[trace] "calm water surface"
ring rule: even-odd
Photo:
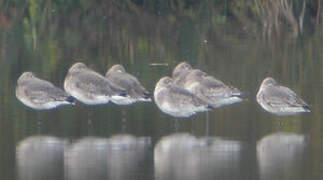
[[[0,154],[0,179],[9,180],[72,179],[195,179],[256,180],[260,179],[291,180],[323,179],[323,115],[323,70],[323,48],[322,33],[307,33],[296,39],[274,38],[270,41],[239,29],[228,30],[224,27],[214,26],[207,16],[202,19],[191,20],[179,17],[175,23],[169,23],[166,17],[152,16],[143,12],[140,17],[125,13],[118,15],[99,16],[91,14],[87,17],[78,17],[77,10],[60,14],[53,9],[50,16],[48,14],[37,24],[24,15],[11,19],[10,25],[0,27]],[[152,92],[155,84],[161,76],[170,75],[175,65],[182,60],[190,62],[194,67],[199,68],[240,89],[248,94],[248,100],[238,104],[213,110],[209,114],[201,113],[188,119],[180,120],[178,129],[175,128],[174,119],[160,112],[154,103],[140,103],[129,106],[119,106],[112,104],[91,107],[80,104],[72,107],[63,107],[50,111],[34,111],[21,104],[15,97],[15,86],[18,76],[25,71],[34,71],[38,77],[46,79],[61,87],[68,69],[74,62],[81,61],[102,74],[114,64],[121,63],[131,73],[137,76],[143,84]],[[312,113],[285,117],[277,117],[264,112],[255,101],[255,95],[261,82],[267,76],[272,76],[278,81],[294,90],[310,105]],[[279,120],[283,120],[283,128],[279,127]],[[164,63],[157,66],[152,63]]]

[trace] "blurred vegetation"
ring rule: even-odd
[[[257,37],[270,41],[276,38],[289,40],[298,37],[305,32],[313,33],[320,24],[321,13],[320,8],[320,0],[253,0],[167,0],[112,0],[108,1],[100,0],[96,1],[78,0],[25,0],[0,0],[0,27],[3,32],[14,27],[23,30],[24,42],[29,52],[46,50],[50,54],[57,56],[48,61],[44,62],[38,67],[45,69],[58,66],[57,60],[62,59],[62,51],[68,51],[73,58],[89,59],[89,54],[98,54],[110,60],[107,61],[100,60],[102,66],[125,59],[133,63],[134,57],[141,54],[156,53],[157,49],[170,50],[171,54],[167,57],[154,57],[158,59],[166,59],[170,63],[169,56],[173,57],[180,51],[179,57],[190,61],[198,58],[197,47],[202,43],[212,39],[223,40],[224,34],[227,39],[244,36]],[[176,37],[173,42],[168,41],[170,36]],[[174,46],[175,43],[180,44],[179,48]],[[150,43],[153,38],[155,43]],[[1,34],[6,37],[9,34]],[[37,65],[39,59],[35,59]]]
[[[0,11],[4,12],[8,15],[19,14],[24,13],[28,15],[33,23],[40,24],[44,19],[48,18],[53,10],[60,14],[76,14],[80,17],[84,16],[88,17],[92,15],[99,16],[112,15],[115,13],[126,12],[131,14],[140,16],[144,13],[148,13],[152,15],[165,16],[177,16],[188,17],[195,19],[201,16],[207,16],[212,17],[214,21],[220,24],[227,22],[238,22],[244,25],[252,22],[257,23],[263,23],[271,18],[274,21],[286,20],[283,21],[291,26],[293,26],[290,18],[294,18],[296,22],[300,16],[304,16],[306,22],[310,24],[319,22],[321,14],[320,5],[320,0],[256,0],[252,1],[248,0],[164,0],[113,0],[109,1],[99,0],[94,2],[83,0],[49,0],[45,1],[37,0],[31,0],[27,1],[23,0],[0,0]],[[14,13],[11,11],[19,11]]]
[[[248,33],[259,33],[271,37],[272,34],[280,35],[283,31],[289,33],[295,37],[302,33],[305,25],[310,31],[320,24],[320,19],[322,15],[320,8],[320,0],[256,0],[252,1],[248,0],[152,0],[112,0],[108,1],[100,0],[96,1],[78,0],[31,0],[27,1],[21,0],[0,0],[0,7],[1,16],[0,25],[1,27],[9,26],[15,18],[22,20],[26,29],[33,40],[32,44],[32,48],[36,48],[37,43],[37,39],[47,35],[48,28],[52,29],[53,27],[49,25],[55,22],[77,26],[81,22],[86,23],[88,28],[99,20],[104,21],[108,21],[115,20],[119,22],[125,18],[132,18],[153,19],[159,17],[164,17],[165,23],[179,26],[183,19],[188,19],[194,22],[214,27],[218,29],[225,26],[227,32],[237,27],[241,32]]]

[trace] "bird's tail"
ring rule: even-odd
[[[151,95],[149,92],[144,92],[143,94],[143,98],[146,99],[150,99]]]
[[[303,105],[303,109],[307,112],[311,112],[310,107],[307,105]]]
[[[244,92],[238,91],[240,92],[236,92],[232,93],[231,97],[237,97],[243,99],[247,99],[248,98],[248,94]]]
[[[70,96],[69,95],[66,99],[66,101],[72,103],[70,104],[75,105],[76,103],[76,99],[74,97]]]

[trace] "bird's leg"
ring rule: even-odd
[[[41,117],[40,112],[37,112],[37,134],[39,134],[40,136],[41,132],[42,125],[42,121]]]
[[[191,118],[191,133],[194,134],[194,118]]]
[[[89,106],[89,110],[88,108],[87,113],[88,117],[87,122],[89,126],[92,124],[93,113],[92,110],[93,110],[91,106]]]
[[[87,110],[88,119],[87,120],[87,126],[88,124],[87,131],[88,131],[87,134],[90,135],[93,128],[92,117],[93,119],[93,112],[94,108],[91,106],[89,106]]]
[[[126,127],[126,111],[123,109],[121,112],[122,116],[121,121],[122,119],[121,132],[124,133],[125,133],[127,125]]]
[[[206,137],[209,136],[209,111],[206,111]]]
[[[279,129],[282,129],[283,125],[283,123],[281,119],[279,119]]]
[[[179,125],[179,120],[176,118],[174,122],[175,132],[178,132],[180,124]]]

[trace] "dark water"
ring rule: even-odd
[[[230,29],[224,26],[216,26],[206,15],[196,19],[177,17],[157,16],[144,13],[137,15],[126,13],[101,15],[90,13],[86,16],[79,16],[77,9],[61,13],[51,6],[52,10],[34,20],[32,15],[18,15],[7,23],[0,26],[0,149],[0,179],[57,179],[222,179],[235,180],[280,179],[284,180],[323,179],[323,126],[322,122],[323,108],[323,70],[322,32],[306,33],[295,39],[281,37],[267,40],[258,35],[236,28]],[[248,101],[214,110],[207,115],[202,113],[179,122],[179,128],[175,130],[174,119],[160,112],[154,103],[140,103],[129,106],[119,106],[112,104],[90,107],[79,104],[73,107],[63,107],[50,111],[34,111],[22,105],[15,97],[15,86],[18,76],[25,71],[34,71],[37,76],[49,80],[61,88],[68,69],[75,61],[81,61],[102,74],[113,64],[120,63],[131,73],[135,75],[152,93],[155,84],[160,77],[170,74],[175,65],[184,60],[190,62],[194,67],[199,68],[240,89],[249,95]],[[272,76],[278,81],[294,90],[310,105],[312,113],[285,117],[277,117],[264,112],[255,101],[255,95],[261,82],[267,76]],[[279,127],[279,120],[283,120],[283,128]],[[157,66],[153,63],[164,63]]]

